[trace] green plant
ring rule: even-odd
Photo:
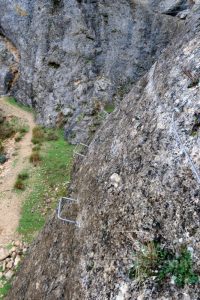
[[[54,132],[56,131],[50,130],[46,133],[46,141],[55,141],[59,139],[58,135]]]
[[[4,117],[1,123],[0,121],[0,139],[4,140],[11,137],[17,133],[18,133],[16,137],[15,136],[15,141],[20,141],[25,134],[29,130],[29,126],[20,119],[16,117],[12,117],[8,122]]]
[[[3,278],[3,279],[0,280],[0,299],[3,299],[1,300],[5,299],[6,296],[11,288],[11,283],[7,281]]]
[[[107,103],[104,108],[104,110],[108,113],[112,113],[114,111],[115,107],[115,105],[111,103]]]
[[[178,256],[177,256],[170,251],[160,247],[161,246],[153,242],[149,242],[146,246],[142,246],[140,251],[134,254],[134,262],[132,266],[129,271],[129,278],[133,279],[134,278],[140,281],[145,281],[149,277],[154,276],[157,282],[161,283],[167,279],[172,280],[173,279],[176,285],[183,288],[185,284],[194,284],[199,281],[199,277],[193,270],[193,266],[191,254],[186,247],[182,248]]]
[[[33,152],[40,151],[41,147],[38,143],[37,145],[35,145],[32,149]]]
[[[29,112],[33,112],[32,108],[16,101],[16,99],[12,97],[4,97],[5,100],[10,104],[23,110]]]
[[[35,144],[39,144],[43,142],[44,142],[45,138],[45,133],[44,129],[40,126],[37,126],[33,128],[32,133],[32,143]]]
[[[24,181],[28,179],[29,177],[29,175],[27,171],[22,171],[22,172],[18,174],[14,187],[16,189],[21,190],[25,190],[25,186],[26,188]]]
[[[18,178],[22,180],[25,180],[29,178],[29,175],[27,171],[22,171],[19,175],[18,173]]]
[[[20,190],[25,190],[25,185],[22,179],[17,178],[16,182],[15,183],[14,188]]]
[[[31,163],[34,163],[32,164],[36,165],[41,161],[41,157],[39,153],[39,151],[33,151],[29,159]]]
[[[198,283],[199,279],[199,277],[193,270],[193,264],[191,254],[186,248],[183,248],[180,253],[178,257],[175,257],[170,261],[165,262],[159,272],[158,277],[159,281],[162,281],[168,277],[170,277],[174,278],[174,280],[177,286],[184,287],[186,283],[187,284],[193,284]]]
[[[0,124],[0,137],[3,141],[4,140],[11,137],[15,134],[15,130],[13,128],[9,123],[10,122],[5,121],[4,122]]]

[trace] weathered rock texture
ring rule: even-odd
[[[43,1],[15,0],[0,0],[0,29],[16,46],[20,53],[21,58],[19,67],[20,77],[12,91],[17,99],[22,102],[34,106],[39,114],[38,121],[50,126],[54,125],[65,126],[66,130],[66,136],[76,141],[84,140],[89,134],[99,110],[108,102],[118,104],[126,93],[130,90],[132,84],[147,71],[178,30],[182,23],[180,19],[162,14],[175,7],[178,11],[188,6],[186,1],[176,1],[176,5],[167,1],[145,1],[123,0],[111,1],[97,0],[47,0]]]
[[[18,78],[18,70],[19,58],[19,54],[17,50],[13,44],[2,34],[0,32],[0,95],[3,95],[7,93],[15,84]]]
[[[200,202],[200,196],[198,180],[180,146],[177,142],[176,129],[198,172],[200,172],[199,137],[199,128],[196,123],[196,117],[200,112],[199,86],[200,66],[200,10],[197,6],[188,23],[152,67],[149,73],[141,79],[97,133],[89,148],[85,158],[76,160],[75,173],[71,188],[71,197],[81,200],[76,219],[82,224],[80,228],[59,221],[55,215],[48,223],[33,246],[31,251],[24,263],[8,299],[46,299],[50,300],[61,299],[71,300],[86,299],[92,300],[113,299],[119,300],[138,299],[199,299],[200,290],[199,285],[186,287],[181,289],[166,281],[160,288],[151,278],[144,285],[140,285],[135,281],[128,278],[128,271],[131,266],[132,253],[139,245],[156,239],[167,248],[176,252],[184,245],[192,250],[195,271],[200,272]]]

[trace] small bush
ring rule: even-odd
[[[18,176],[18,179],[23,180],[25,180],[29,178],[29,174],[25,171],[21,172]]]
[[[0,124],[0,137],[3,141],[4,140],[11,137],[15,134],[15,132],[11,125],[7,122],[3,122],[5,123]]]
[[[33,138],[34,139],[42,142],[43,140],[44,142],[45,132],[44,134],[44,130],[41,126],[38,126],[34,127],[32,132]]]
[[[16,182],[15,183],[14,188],[20,190],[25,190],[25,185],[22,179],[17,178]]]
[[[17,142],[21,141],[24,135],[20,133],[18,133],[15,138],[15,142]]]
[[[59,137],[58,136],[55,132],[51,131],[49,131],[46,135],[46,140],[49,141],[54,141],[58,140]]]
[[[187,284],[194,284],[199,282],[199,277],[193,270],[193,266],[191,254],[186,248],[182,248],[179,255],[177,256],[171,252],[162,248],[158,245],[151,241],[147,246],[143,246],[139,252],[135,254],[135,257],[133,267],[129,271],[129,278],[134,278],[140,281],[145,281],[149,277],[154,277],[157,282],[161,283],[167,279],[171,280],[173,279],[176,285],[183,288]]]
[[[41,144],[41,140],[36,138],[32,138],[31,142],[35,145],[39,144],[40,146]]]
[[[34,164],[35,165],[36,165],[41,161],[41,157],[39,153],[39,151],[36,151],[32,152],[32,153],[30,157],[30,162]]]
[[[32,149],[33,152],[36,152],[40,150],[41,148],[39,144],[35,145]]]
[[[29,178],[29,173],[28,175],[27,171],[22,171],[19,175],[18,173],[17,179],[15,183],[14,188],[20,190],[25,190],[25,185],[24,181]]]

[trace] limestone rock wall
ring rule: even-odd
[[[49,126],[65,126],[66,132],[66,137],[76,142],[87,139],[99,124],[98,114],[108,102],[116,107],[125,95],[130,91],[132,84],[146,72],[180,28],[183,22],[178,18],[162,14],[161,3],[158,5],[156,1],[119,0],[115,1],[107,0],[89,1],[83,0],[47,0],[43,1],[35,0],[0,0],[0,30],[17,48],[20,54],[19,72],[20,76],[12,90],[17,100],[35,107],[38,112],[38,121]],[[170,2],[167,9],[175,5]],[[161,1],[166,6],[167,1]]]
[[[83,299],[94,300],[111,299],[115,300],[168,299],[185,299],[197,300],[199,296],[199,285],[187,285],[183,288],[179,288],[170,281],[166,281],[160,286],[150,277],[143,285],[127,276],[132,264],[132,253],[140,245],[157,240],[164,247],[176,253],[184,246],[189,248],[193,255],[194,268],[199,274],[200,246],[199,201],[200,197],[199,186],[200,159],[199,150],[199,126],[197,126],[196,119],[200,112],[199,86],[200,68],[200,10],[197,6],[179,36],[175,38],[146,75],[139,81],[98,131],[84,158],[77,158],[74,170],[74,177],[71,185],[70,196],[80,201],[77,214],[78,227],[60,221],[55,214],[49,221],[33,246],[19,273],[8,299],[24,300],[33,299],[60,299],[73,300]],[[195,172],[184,153],[184,146],[195,167]],[[68,210],[64,208],[63,213],[67,215]]]

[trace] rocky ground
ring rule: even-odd
[[[11,280],[14,275],[19,264],[23,258],[26,253],[28,248],[27,244],[20,241],[13,241],[6,247],[8,248],[0,248],[0,280],[4,278],[7,280]],[[0,287],[4,286],[2,281],[2,286],[0,286]],[[0,283],[1,285],[1,280]]]

